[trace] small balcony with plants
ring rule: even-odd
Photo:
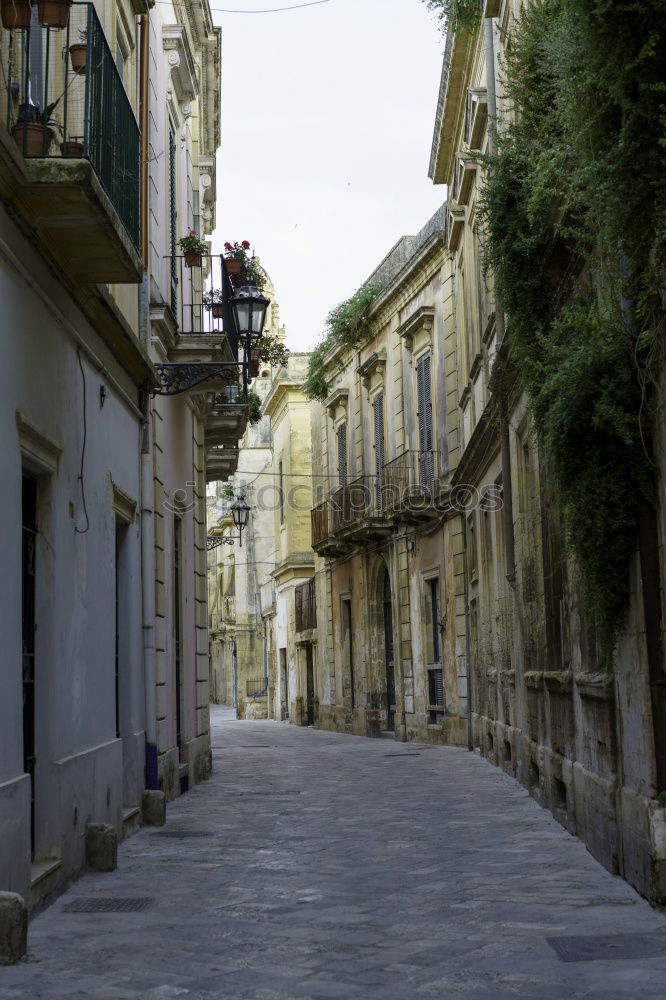
[[[0,156],[4,165],[0,185],[10,185],[13,205],[63,271],[81,283],[135,283],[141,280],[143,267],[139,251],[140,133],[134,111],[93,4],[58,0],[10,0],[1,4],[4,75],[0,112],[4,115],[5,128],[0,145]]]

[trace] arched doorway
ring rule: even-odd
[[[396,695],[393,626],[392,599],[389,571],[385,567],[382,588],[383,621],[384,631],[384,648],[386,679],[387,709],[387,730],[395,730]]]

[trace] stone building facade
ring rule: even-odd
[[[450,379],[455,373],[455,346],[451,320],[453,301],[447,237],[447,213],[444,205],[416,237],[403,237],[366,283],[381,288],[369,311],[369,336],[358,349],[335,348],[323,362],[335,375],[329,398],[313,407],[313,475],[319,501],[312,512],[313,547],[316,553],[316,643],[315,670],[319,725],[362,734],[465,744],[468,729],[464,610],[458,596],[462,591],[462,546],[459,521],[447,516],[448,482],[458,459],[457,416]]]
[[[663,738],[664,717],[658,688],[663,682],[663,662],[650,663],[646,632],[645,566],[635,554],[628,622],[617,645],[611,669],[602,667],[594,628],[584,613],[578,572],[565,553],[562,524],[548,471],[533,431],[528,400],[518,383],[491,277],[482,273],[478,205],[484,157],[493,141],[489,122],[513,113],[503,100],[501,65],[521,5],[511,0],[487,0],[478,29],[449,35],[446,45],[430,167],[433,182],[448,185],[448,202],[418,238],[404,238],[368,282],[382,288],[368,311],[368,339],[355,350],[334,349],[324,361],[335,387],[324,404],[313,407],[313,471],[332,485],[317,498],[312,517],[316,588],[315,679],[318,725],[352,732],[468,744],[513,776],[605,865],[654,901],[664,901],[665,810],[657,796],[663,787],[654,746]],[[661,522],[650,542],[662,563]]]
[[[0,888],[19,892],[31,906],[74,877],[84,864],[87,824],[106,822],[121,836],[141,822],[142,791],[162,788],[168,799],[207,775],[209,766],[205,513],[206,443],[241,435],[246,406],[238,404],[219,415],[202,387],[167,398],[164,364],[234,359],[227,328],[215,330],[199,307],[203,283],[213,281],[211,260],[196,274],[183,272],[175,241],[190,228],[209,233],[214,226],[214,158],[219,139],[221,31],[213,26],[208,4],[175,5],[119,0],[110,4],[73,3],[67,28],[42,27],[33,5],[30,47],[21,28],[0,28],[0,54],[6,78],[17,83],[0,95],[4,125],[0,130],[0,276],[5,317],[2,352],[1,459],[7,501],[0,539],[3,573],[0,793]],[[36,107],[56,101],[50,131],[29,130]],[[87,71],[80,73],[61,54],[83,38]],[[96,99],[99,73],[114,114]]]
[[[454,35],[447,40],[430,165],[431,179],[449,187],[448,238],[454,288],[453,320],[457,361],[453,391],[459,411],[459,459],[450,481],[453,490],[462,485],[476,494],[490,483],[502,491],[502,516],[491,516],[476,508],[465,512],[463,527],[466,556],[464,602],[468,610],[474,746],[517,779],[570,831],[581,837],[595,857],[655,901],[664,899],[664,809],[654,800],[660,788],[654,743],[666,724],[652,687],[660,682],[648,665],[644,597],[638,551],[632,567],[631,603],[626,627],[616,647],[611,668],[604,668],[598,656],[598,637],[583,610],[577,569],[564,554],[562,523],[546,465],[535,440],[527,398],[518,385],[506,337],[504,317],[479,267],[478,198],[483,175],[480,155],[492,149],[493,138],[487,122],[497,119],[498,129],[513,112],[503,96],[502,61],[522,6],[514,0],[488,0],[478,30]]]

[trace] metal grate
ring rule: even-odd
[[[124,898],[101,897],[97,898],[78,898],[63,906],[62,912],[75,913],[116,912],[136,912],[144,910],[154,902],[153,898],[146,897]]]
[[[156,831],[151,834],[152,836],[176,839],[207,838],[215,836],[215,834],[211,832],[194,830],[167,830],[163,831]]]
[[[575,962],[613,960],[628,960],[666,956],[666,938],[642,935],[596,935],[592,936],[559,937],[546,939],[562,962]]]

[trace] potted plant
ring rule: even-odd
[[[178,240],[179,245],[183,252],[186,266],[190,268],[202,266],[202,258],[208,249],[206,243],[198,236],[194,230],[190,230],[188,234]]]
[[[27,157],[43,157],[48,155],[49,148],[55,137],[51,126],[58,126],[57,122],[50,117],[57,103],[57,101],[41,110],[39,104],[20,104],[17,122],[11,129],[12,135],[19,148]]]
[[[75,74],[80,75],[85,74],[86,67],[87,47],[87,30],[79,30],[80,42],[70,45],[69,50],[72,70]]]
[[[84,151],[84,142],[80,139],[66,139],[60,145],[61,155],[66,158],[82,158]]]
[[[68,24],[70,15],[70,11],[73,0],[37,0],[38,21],[40,26],[59,29],[66,28]]]
[[[30,27],[31,19],[31,4],[30,0],[2,0],[0,7],[2,25],[7,29],[26,29]]]
[[[223,294],[222,290],[216,289],[212,289],[203,293],[203,304],[211,313],[213,318],[222,318],[223,314]]]
[[[257,287],[259,291],[263,291],[266,283],[267,277],[265,272],[259,263],[255,256],[248,259],[245,268],[245,275],[246,283]]]
[[[259,349],[251,349],[249,353],[249,378],[256,378],[259,374],[261,357]]]
[[[228,242],[224,243],[225,254],[224,254],[227,273],[235,291],[245,283],[245,270],[248,259],[248,252],[250,248],[250,244],[246,239],[240,243],[236,242],[232,243]]]

